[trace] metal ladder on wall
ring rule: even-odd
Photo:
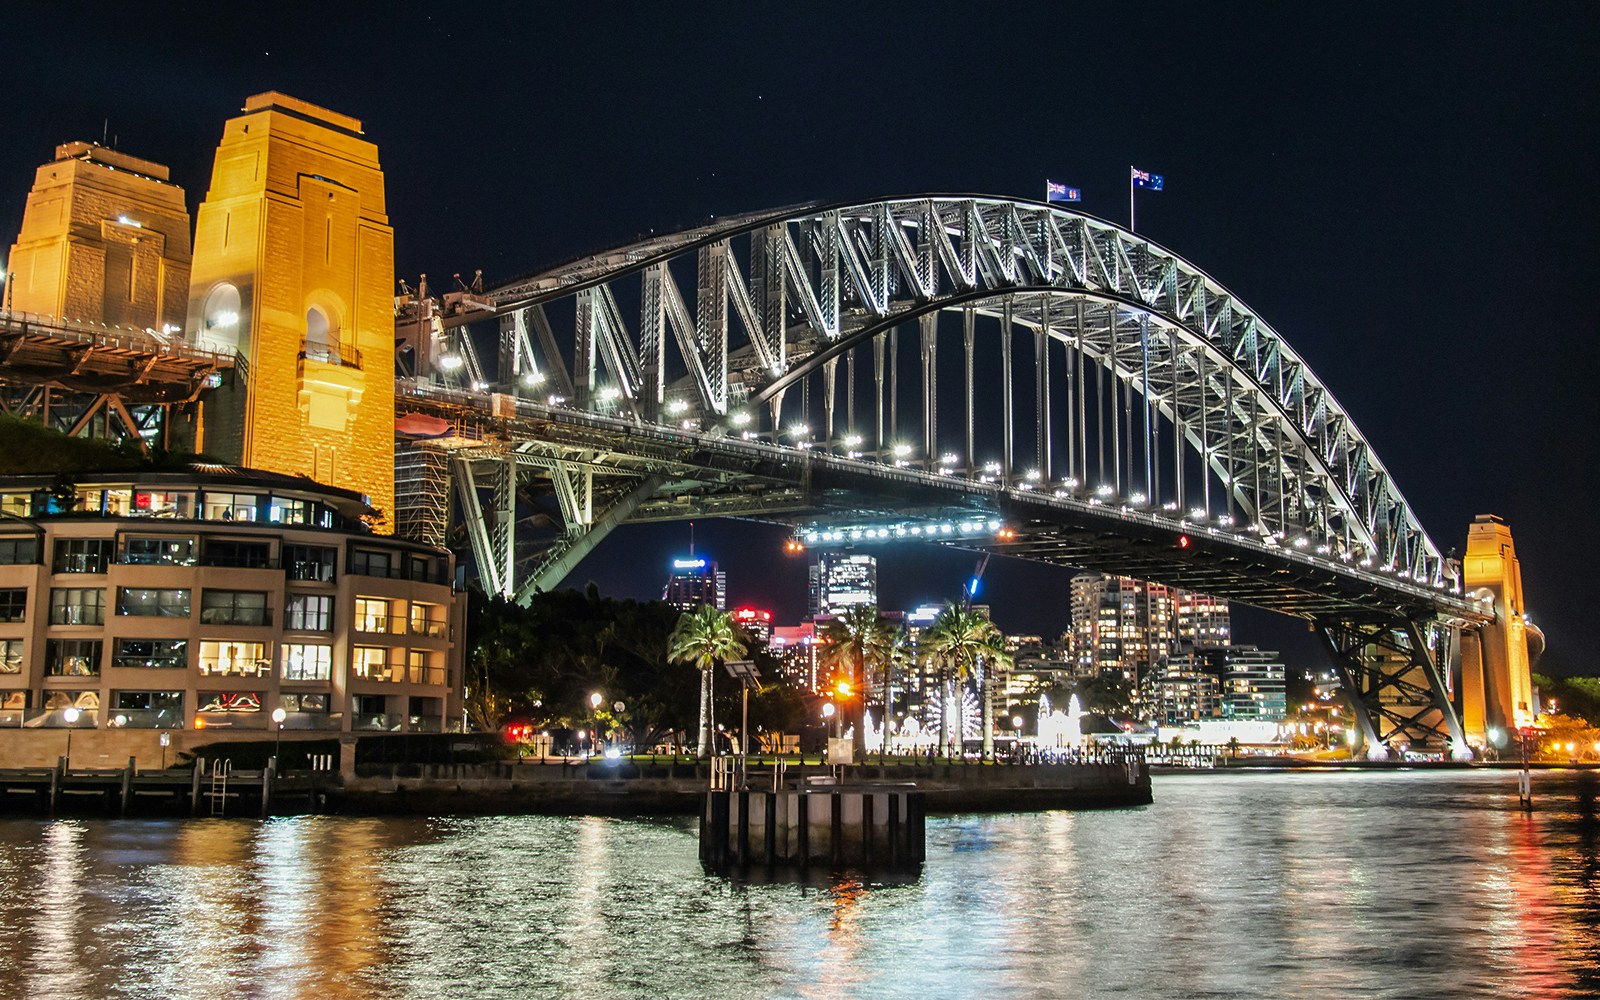
[[[211,802],[211,816],[216,817],[225,815],[228,779],[232,769],[232,762],[228,760],[218,760],[213,763],[210,794]]]

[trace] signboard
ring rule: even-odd
[[[830,738],[828,742],[828,762],[829,766],[848,765],[854,763],[853,756],[853,738]]]

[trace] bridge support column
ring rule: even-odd
[[[1533,723],[1531,670],[1544,646],[1543,634],[1527,620],[1519,563],[1508,526],[1494,515],[1479,515],[1469,528],[1466,554],[1463,563],[1463,583],[1467,593],[1492,600],[1495,621],[1463,635],[1461,663],[1462,713],[1469,740],[1502,748],[1508,744],[1510,731]]]
[[[1430,637],[1440,627],[1437,623],[1406,620],[1379,623],[1321,622],[1318,629],[1338,677],[1349,696],[1369,757],[1386,758],[1389,749],[1401,743],[1450,751],[1455,757],[1471,755]]]
[[[639,506],[659,489],[665,480],[663,476],[653,475],[644,478],[631,490],[613,503],[605,512],[593,519],[588,528],[580,533],[570,533],[547,552],[533,572],[515,586],[514,596],[517,603],[526,603],[537,591],[548,590],[558,584],[613,530],[638,510]]]

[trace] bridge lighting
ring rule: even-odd
[[[1145,504],[1147,500],[1147,496],[1141,492],[1135,492],[1130,495],[1129,500],[1131,504],[1136,506]]]
[[[746,427],[751,421],[751,414],[741,411],[733,414],[731,419],[733,424],[738,427]]]
[[[1189,511],[1189,518],[1194,521],[1203,523],[1206,519],[1206,512],[1200,508],[1194,508]]]
[[[1103,484],[1096,488],[1096,494],[1102,497],[1107,497],[1112,495],[1113,491],[1113,487],[1108,484]]]
[[[687,411],[689,407],[687,401],[680,399],[675,399],[668,402],[666,406],[666,412],[670,415],[678,415]]]
[[[452,372],[458,370],[463,366],[464,362],[459,354],[443,354],[439,359],[438,364],[439,368],[447,372]],[[232,313],[224,313],[215,317],[217,325],[231,325],[237,321],[237,315]]]
[[[1328,555],[1331,551],[1330,546],[1324,544],[1316,547],[1317,554],[1322,555]]]
[[[942,534],[948,535],[954,533],[954,525],[948,523],[938,526]]]
[[[792,437],[798,439],[810,434],[811,430],[808,424],[802,423],[797,423],[790,426],[788,433]]]
[[[1176,511],[1179,505],[1174,501],[1168,501],[1162,505],[1162,509],[1166,511]]]
[[[1078,480],[1074,477],[1068,477],[1061,481],[1062,486],[1069,490],[1076,490],[1080,484]]]
[[[616,401],[621,395],[621,390],[615,386],[606,386],[599,391],[598,395],[598,399],[602,402],[608,403]]]
[[[1041,478],[1041,473],[1037,468],[1028,470],[1025,474],[1025,479],[1036,482]]]
[[[1309,539],[1303,536],[1296,539],[1294,543],[1295,547],[1302,549],[1309,547]]]
[[[557,406],[562,404],[565,402],[565,398],[558,394],[553,394],[548,397],[548,404],[552,406]]]
[[[959,460],[955,454],[951,453],[946,453],[939,458],[939,464],[946,466],[952,466],[958,464]]]
[[[485,391],[488,384],[480,380],[474,380],[471,386],[473,392],[481,392]]]
[[[541,372],[533,371],[525,373],[522,377],[522,383],[525,387],[532,388],[536,387],[543,383],[544,377]]]
[[[1179,549],[1188,550],[1191,546],[1191,539],[1186,535],[1180,535],[1177,540],[1177,546]]]
[[[983,467],[983,472],[993,475],[997,475],[1001,473],[1002,469],[1000,463],[996,462],[987,462]]]
[[[899,443],[894,445],[892,450],[894,457],[902,459],[907,457],[912,454],[912,449],[911,445],[904,443]]]

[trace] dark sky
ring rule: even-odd
[[[1532,617],[1548,631],[1553,671],[1598,674],[1590,576],[1600,548],[1586,512],[1597,491],[1597,232],[1600,7],[1591,4],[1229,5],[1045,5],[865,4],[523,5],[71,4],[8,4],[0,31],[0,93],[7,94],[0,164],[0,235],[15,234],[33,171],[60,141],[111,133],[124,151],[166,162],[198,204],[222,125],[250,93],[275,88],[358,117],[381,150],[401,274],[483,271],[490,283],[602,246],[723,214],[816,199],[959,190],[1039,197],[1046,176],[1083,186],[1087,211],[1125,222],[1128,164],[1165,173],[1167,190],[1140,199],[1139,230],[1211,272],[1282,332],[1355,416],[1441,548],[1459,547],[1474,513],[1500,513],[1515,531]],[[782,533],[746,524],[700,524],[699,545],[728,566],[733,599],[761,601],[794,618],[803,606],[804,567],[779,555]],[[658,588],[686,527],[623,530],[573,577],[642,596]],[[986,594],[1003,626],[1057,633],[1066,622],[1066,575],[997,559]],[[970,570],[969,555],[880,549],[885,605],[952,596]],[[1250,615],[1243,638],[1305,649],[1302,625]]]

